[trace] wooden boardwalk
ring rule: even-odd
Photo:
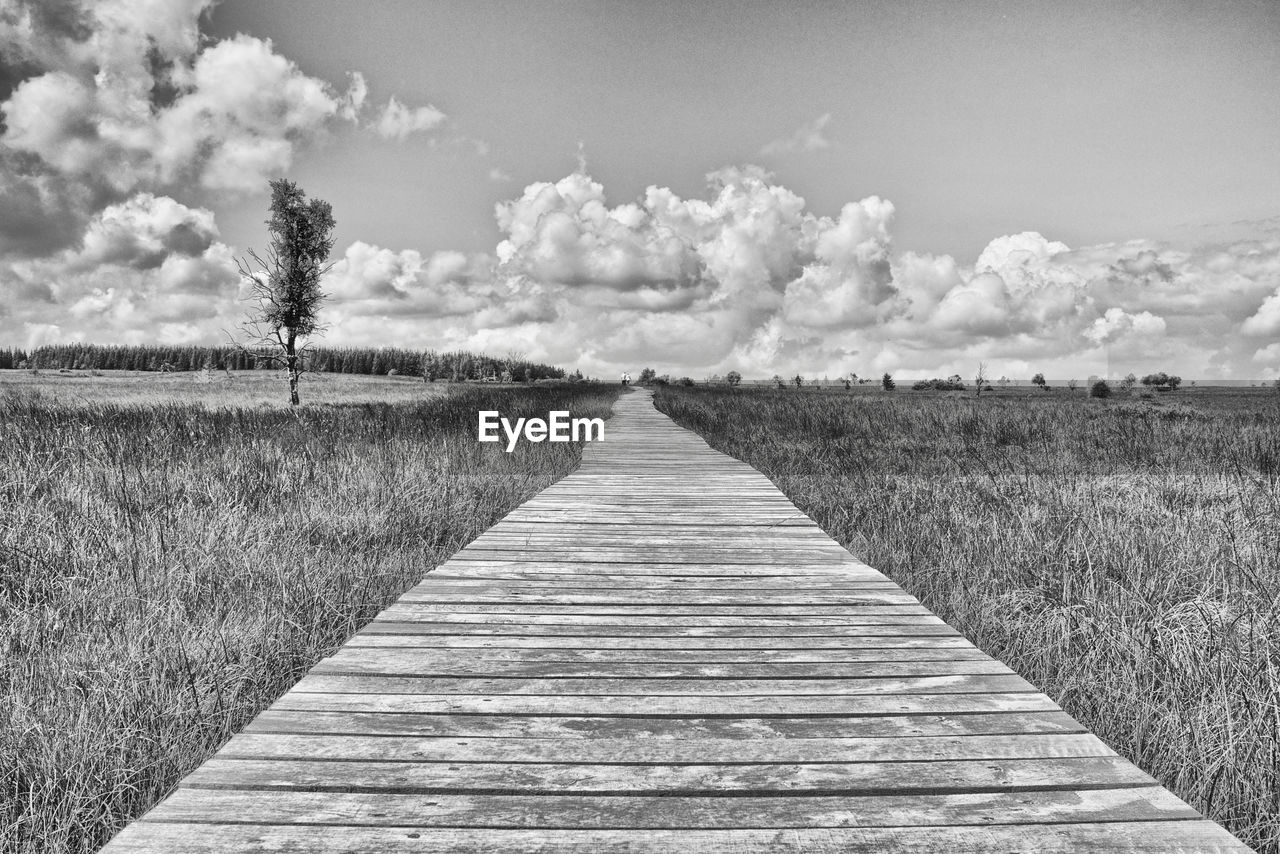
[[[823,852],[1197,852],[1250,850],[1119,757],[1025,680],[974,647],[893,583],[837,545],[757,471],[718,452],[659,413],[643,390],[621,398],[602,443],[588,445],[581,469],[522,505],[403,596],[182,782],[173,795],[119,835],[105,850],[116,854],[245,851],[300,852]]]

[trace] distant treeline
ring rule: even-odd
[[[28,355],[26,351],[18,348],[0,348],[0,369],[9,369],[26,366]]]
[[[26,367],[44,369],[158,371],[237,370],[269,369],[276,366],[268,359],[269,350],[245,350],[234,347],[66,344],[42,346],[29,353],[16,349],[0,349],[0,368]],[[315,348],[307,356],[308,369],[317,372],[376,375],[395,373],[401,375],[456,381],[492,379],[519,382],[566,377],[563,369],[518,358],[498,358],[462,351],[444,353],[394,348]]]

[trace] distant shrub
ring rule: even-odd
[[[695,385],[695,381],[691,378],[686,376],[687,377],[681,377],[678,381],[678,385],[686,387],[690,387]]]
[[[918,391],[925,390],[948,391],[963,391],[966,387],[963,382],[953,379],[941,379],[936,378],[932,379],[918,381],[912,385],[912,389]]]
[[[741,383],[742,377],[740,373],[736,371],[729,371],[726,376],[726,380],[731,387],[736,387]]]
[[[1031,381],[1033,385],[1037,386],[1043,391],[1047,391],[1048,389],[1047,383],[1043,373],[1038,373],[1033,376]]]
[[[1178,376],[1170,375],[1164,372],[1159,372],[1143,376],[1140,382],[1145,386],[1154,387],[1160,390],[1172,390],[1177,388],[1181,383],[1181,378]]]
[[[1090,387],[1090,396],[1096,398],[1100,398],[1104,399],[1110,397],[1112,393],[1111,388],[1105,380],[1098,380]]]

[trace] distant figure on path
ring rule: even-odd
[[[628,372],[623,372],[621,379],[621,384],[625,387],[629,385],[630,380],[630,376]]]

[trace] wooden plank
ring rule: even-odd
[[[481,623],[452,622],[438,619],[439,615],[419,614],[397,609],[393,613],[390,609],[377,616],[371,625],[385,632],[390,625],[413,626],[412,631],[419,634],[514,636],[585,636],[621,639],[625,638],[770,637],[794,637],[858,638],[868,636],[955,636],[955,631],[943,623],[923,623],[908,625],[869,624],[865,625],[835,624],[796,625],[794,621],[784,621],[780,624],[761,623],[757,625],[741,620],[736,624],[703,626],[683,624],[661,623],[648,625],[624,624],[621,619],[601,625],[577,624],[571,621],[560,624],[536,624],[532,622],[506,622],[496,619]]]
[[[443,737],[242,733],[235,736],[216,754],[219,759],[271,760],[350,761],[417,763],[488,763],[698,765],[718,763],[738,765],[811,764],[991,760],[1088,757],[1111,757],[1116,754],[1092,734],[1029,734],[875,738],[857,737],[835,738],[813,737],[764,741],[733,739],[665,739],[451,738]]]
[[[972,648],[968,641],[956,634],[908,635],[860,635],[835,637],[747,634],[724,636],[654,635],[625,637],[589,635],[515,635],[453,634],[437,631],[432,624],[384,622],[373,621],[354,637],[372,642],[376,639],[399,645],[425,644],[435,648],[466,648],[633,649],[748,650],[928,648]]]
[[[1059,711],[1058,706],[1042,694],[1031,692],[964,694],[876,694],[753,696],[640,695],[468,695],[321,693],[294,689],[282,696],[271,708],[280,710],[444,714],[568,716],[787,717],[916,715],[958,715],[975,713]]]
[[[1153,779],[1119,757],[1097,757],[897,762],[633,764],[608,764],[501,762],[408,762],[223,759],[216,755],[185,779],[183,786],[197,788],[301,789],[311,791],[362,792],[395,792],[405,794],[504,794],[521,793],[623,795],[663,793],[684,796],[710,795],[731,792],[741,796],[777,793],[836,795],[904,793],[947,793],[1147,786]]]
[[[609,608],[594,610],[588,606],[540,607],[536,604],[503,606],[494,605],[464,606],[404,600],[386,609],[379,618],[393,621],[455,624],[592,627],[663,627],[672,629],[708,627],[837,628],[893,626],[901,629],[946,626],[939,618],[927,612],[900,614],[881,608],[812,608],[819,613],[811,614],[803,607],[773,613],[752,609],[722,608],[664,614],[661,608],[635,613],[635,609]]]
[[[686,604],[658,601],[638,593],[631,602],[623,595],[608,597],[577,596],[490,598],[473,597],[435,597],[428,594],[405,594],[393,607],[409,612],[460,615],[468,614],[499,615],[565,615],[583,619],[613,617],[641,618],[650,616],[681,623],[685,618],[740,617],[784,619],[796,621],[833,617],[856,619],[892,618],[901,622],[925,620],[936,622],[941,620],[911,597],[895,594],[871,593],[857,596],[849,595],[843,601],[821,604],[787,603],[771,604],[726,601],[706,603],[695,597]]]
[[[599,657],[569,662],[517,656],[496,659],[436,654],[425,656],[417,650],[346,647],[315,666],[310,673],[333,675],[409,675],[435,678],[460,674],[528,678],[608,678],[695,679],[715,678],[860,679],[876,676],[882,677],[995,674],[1010,673],[1006,665],[989,658],[970,658],[955,660],[791,663],[785,662],[608,662]]]
[[[402,596],[396,604],[457,613],[472,611],[490,613],[650,614],[661,615],[773,614],[807,616],[858,614],[896,614],[933,615],[912,596],[892,591],[863,591],[823,597],[798,595],[778,596],[779,601],[762,601],[739,595],[689,595],[683,600],[671,593],[655,594],[637,590],[598,595],[579,593],[540,594],[536,592],[499,596],[469,593],[438,594],[431,590],[414,591]]]
[[[861,647],[854,649],[787,649],[773,650],[693,649],[575,648],[443,647],[431,640],[412,636],[356,635],[337,654],[383,649],[407,651],[425,668],[443,664],[479,662],[505,662],[585,664],[589,663],[661,665],[666,664],[815,664],[834,665],[868,663],[996,661],[976,648],[951,646],[909,647]]]
[[[169,822],[206,822],[209,815],[232,816],[239,822],[273,824],[287,823],[382,827],[432,827],[616,829],[633,827],[698,830],[706,829],[984,826],[1043,822],[1069,823],[1198,819],[1198,813],[1158,786],[1116,789],[892,795],[829,797],[600,797],[596,796],[546,797],[514,795],[436,795],[428,799],[416,795],[289,791],[179,789],[147,820]]]
[[[1149,854],[1231,854],[1249,850],[1216,824],[1201,820],[1052,824],[1023,824],[989,827],[833,828],[778,830],[604,830],[444,828],[301,825],[138,823],[122,832],[109,850],[115,854],[210,854],[230,851],[305,854],[331,850],[352,854],[420,854],[426,850],[442,854],[546,854],[549,850],[569,854],[651,854],[693,850],[702,854],[741,854],[755,850],[786,854],[939,854],[991,854],[995,852],[1035,852],[1039,854],[1079,854],[1083,852],[1145,852]]]
[[[321,693],[466,695],[496,697],[510,695],[530,695],[563,697],[600,695],[620,697],[633,695],[648,696],[765,697],[776,695],[833,697],[866,694],[908,695],[915,694],[970,694],[1035,691],[1034,687],[1016,674],[935,676],[820,679],[681,679],[549,678],[531,679],[509,678],[434,678],[418,676],[394,676],[328,675],[313,671],[295,685],[295,691]]]
[[[754,717],[743,714],[720,717],[585,716],[436,714],[271,709],[264,711],[246,728],[246,732],[431,736],[484,738],[627,739],[748,739],[760,742],[777,739],[841,738],[856,737],[870,738],[1026,734],[1061,734],[1085,732],[1082,726],[1063,711],[997,712],[959,714],[783,717]]]

